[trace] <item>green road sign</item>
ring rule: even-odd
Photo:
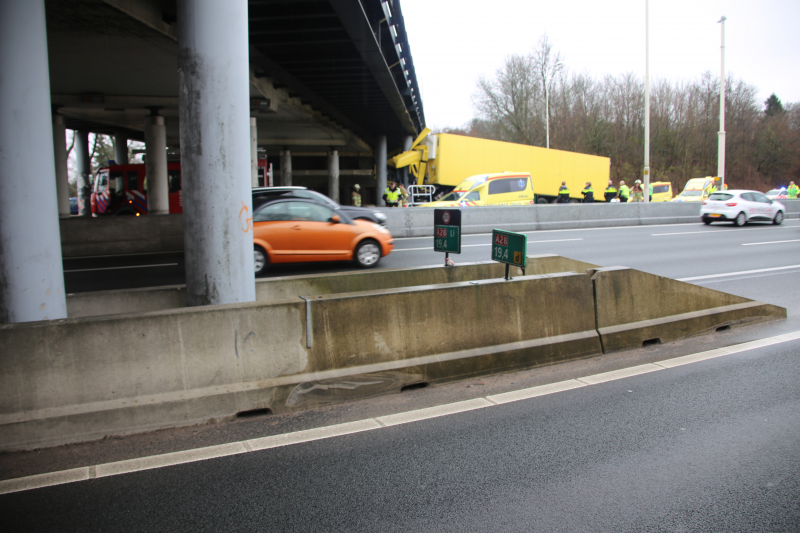
[[[492,233],[492,260],[523,268],[526,266],[526,235],[495,229]]]
[[[434,251],[454,253],[460,254],[461,250],[460,227],[454,226],[436,225],[434,228]]]

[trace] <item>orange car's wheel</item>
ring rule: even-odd
[[[354,260],[361,268],[372,268],[377,264],[381,257],[381,248],[378,242],[372,239],[365,239],[359,243],[354,252]]]
[[[257,245],[254,245],[254,257],[255,275],[257,276],[264,272],[269,262],[267,253],[263,248]]]

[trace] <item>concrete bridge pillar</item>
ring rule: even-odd
[[[250,143],[248,8],[247,0],[177,0],[179,97],[187,301],[191,306],[255,301],[251,181],[249,177]]]
[[[288,148],[280,151],[281,167],[281,181],[280,186],[292,186],[292,163],[291,152]]]
[[[91,157],[89,149],[88,131],[82,130],[74,131],[74,148],[76,155],[77,179],[77,192],[79,211],[79,216],[87,217],[91,217],[91,191],[92,187],[91,178]]]
[[[409,167],[408,166],[401,168],[401,179],[403,184],[406,189],[409,185]],[[413,142],[413,138],[410,136],[405,136],[403,144],[403,151],[409,151]]]
[[[258,161],[257,130],[257,121],[255,117],[250,117],[250,159],[251,181],[251,187],[259,187],[258,178]]]
[[[57,113],[53,113],[53,135],[55,168],[58,210],[59,218],[70,218],[69,188],[66,143],[66,130],[64,122],[64,117]]]
[[[0,2],[0,109],[0,231],[0,323],[14,323],[67,318],[62,264],[54,151],[50,149],[53,132],[44,0],[5,0]]]
[[[387,140],[386,136],[382,135],[378,139],[378,144],[375,152],[376,156],[375,163],[376,163],[377,179],[376,194],[377,192],[376,205],[379,206],[386,206],[385,201],[381,198],[387,186]]]
[[[339,156],[337,150],[330,150],[327,157],[328,163],[328,197],[339,204],[340,199],[339,190],[339,174],[340,176],[339,167]]]
[[[123,132],[119,132],[115,134],[115,160],[118,165],[124,165],[128,163],[128,155],[129,155],[127,143],[128,143],[128,139],[127,135]]]
[[[152,115],[145,118],[145,156],[147,189],[148,215],[162,215],[169,214],[169,192],[167,166],[166,141],[166,130],[163,116]]]

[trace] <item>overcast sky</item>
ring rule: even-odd
[[[595,77],[633,72],[645,78],[645,0],[400,0],[421,91],[426,120],[430,128],[458,127],[474,117],[472,98],[479,75],[493,76],[508,55],[530,53],[545,32],[556,51],[561,53],[565,67],[572,72],[587,73]],[[707,70],[718,76],[720,71],[720,16],[726,16],[725,33],[726,48],[725,65],[727,74],[756,86],[760,102],[774,92],[784,103],[800,101],[800,0],[649,0],[651,80],[688,81],[697,79]]]

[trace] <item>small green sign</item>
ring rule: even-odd
[[[504,263],[522,268],[526,268],[526,235],[495,229],[492,233],[492,260]]]
[[[456,226],[440,225],[436,225],[434,228],[434,251],[454,253],[460,254],[461,250],[460,227]]]

